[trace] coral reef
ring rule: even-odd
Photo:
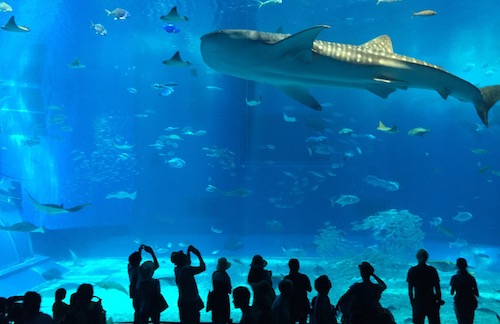
[[[352,229],[356,231],[365,230],[371,230],[373,235],[379,246],[380,252],[400,255],[405,255],[409,252],[414,253],[416,249],[422,246],[422,242],[425,235],[421,228],[422,220],[420,216],[411,214],[408,210],[398,210],[392,209],[376,213],[366,218],[360,223],[354,223]]]
[[[345,232],[336,228],[336,227],[331,225],[327,225],[326,227],[318,230],[319,234],[315,235],[314,243],[317,251],[320,256],[326,259],[330,259],[336,256],[335,253],[347,254],[349,248],[350,242],[345,239]]]

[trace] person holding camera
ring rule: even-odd
[[[140,322],[139,316],[140,298],[138,291],[140,283],[140,269],[142,258],[141,252],[143,250],[151,254],[153,261],[154,268],[153,271],[157,270],[159,267],[159,263],[153,249],[149,246],[142,244],[137,251],[133,252],[129,257],[128,270],[129,279],[130,283],[129,288],[129,295],[133,302],[134,314],[134,324],[139,324]]]
[[[199,295],[197,284],[194,276],[206,270],[206,265],[199,250],[190,244],[187,250],[187,255],[182,250],[171,254],[171,261],[175,266],[175,279],[179,292],[178,305],[179,309],[180,321],[183,324],[200,324],[200,311],[204,308],[204,304]],[[198,257],[199,262],[199,266],[191,266],[191,253]]]

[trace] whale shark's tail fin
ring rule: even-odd
[[[478,114],[480,118],[484,125],[488,126],[488,113],[492,106],[496,104],[496,102],[500,100],[500,85],[493,86],[487,86],[479,89],[483,98],[482,102],[474,103]]]

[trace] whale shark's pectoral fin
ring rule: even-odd
[[[280,86],[279,88],[289,96],[299,102],[313,109],[318,111],[322,109],[321,104],[317,102],[317,101],[309,92],[307,88],[296,86]]]
[[[307,60],[312,60],[312,53],[313,43],[317,37],[318,34],[324,29],[331,28],[325,25],[320,25],[299,32],[292,35],[274,44],[273,45],[276,56],[281,57],[287,57],[296,55],[300,54],[302,59]]]
[[[367,87],[366,89],[376,95],[384,99],[385,99],[392,93],[398,89],[380,86],[370,86],[372,87]]]
[[[14,16],[11,16],[11,17],[7,23],[6,25],[2,26],[2,29],[12,32],[29,32],[30,30],[30,29],[24,26],[18,26],[15,21]]]

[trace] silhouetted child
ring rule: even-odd
[[[241,309],[242,313],[241,321],[238,323],[243,324],[259,324],[257,317],[253,308],[249,305],[250,301],[250,292],[247,287],[240,286],[233,289],[233,302],[236,309]]]
[[[230,311],[229,294],[231,294],[232,287],[230,278],[226,271],[232,264],[223,257],[218,259],[216,271],[212,275],[213,290],[210,294],[210,306],[212,313],[212,324],[225,324],[230,322]],[[207,303],[207,311],[208,309],[208,301]]]
[[[171,253],[171,260],[176,266],[174,270],[175,274],[176,282],[179,292],[179,297],[178,302],[180,321],[183,324],[196,324],[200,323],[200,310],[204,308],[203,302],[200,298],[195,278],[196,275],[206,270],[206,265],[198,249],[190,245],[187,251],[187,255],[182,251]],[[196,267],[191,265],[191,252],[198,257],[200,265]]]
[[[155,264],[151,261],[145,261],[140,267],[140,278],[139,287],[137,291],[140,300],[139,311],[139,319],[141,324],[147,324],[150,317],[153,324],[159,324],[160,320],[160,314],[169,307],[167,303],[161,294],[161,289],[159,279],[153,279],[153,275],[155,270]]]
[[[322,275],[315,280],[314,285],[315,289],[318,294],[312,301],[311,324],[337,324],[336,315],[336,311],[335,307],[331,303],[328,294],[332,286],[332,284],[327,275]]]
[[[353,284],[345,294],[340,299],[337,306],[343,313],[342,322],[356,324],[388,324],[395,323],[392,315],[389,310],[382,307],[380,303],[381,294],[387,287],[383,280],[374,274],[374,269],[369,262],[363,262],[358,265],[363,282]],[[375,279],[377,283],[370,282],[371,276]]]
[[[70,308],[63,323],[66,324],[72,324],[76,323],[81,324],[106,324],[106,314],[102,306],[100,297],[94,296],[93,285],[86,283],[79,285],[76,293],[72,294],[70,300]],[[97,301],[93,301],[94,298],[98,299]]]
[[[306,275],[299,272],[300,264],[298,259],[292,258],[288,263],[290,271],[284,278],[292,281],[293,283],[292,310],[292,319],[294,323],[297,322],[300,324],[305,324],[307,321],[307,317],[310,311],[310,303],[307,294],[312,291],[310,280]]]
[[[291,316],[291,303],[293,295],[293,282],[287,279],[283,279],[285,280],[280,281],[278,288],[279,288],[280,294],[276,298],[273,303],[272,308],[272,312],[275,324],[290,324],[294,323]]]
[[[56,323],[58,323],[62,320],[63,320],[70,307],[68,304],[63,301],[66,297],[67,293],[66,289],[62,288],[60,288],[56,290],[55,295],[55,301],[52,307],[53,314],[53,318]]]
[[[454,308],[458,324],[472,324],[474,321],[474,312],[478,305],[477,298],[479,294],[475,278],[467,271],[467,261],[463,258],[457,258],[456,265],[458,269],[457,274],[453,275],[450,282],[451,290],[451,295],[455,294],[454,301]]]
[[[55,323],[50,315],[46,314],[47,313],[40,312],[41,300],[41,295],[33,291],[29,291],[25,293],[23,300],[23,316],[22,324],[50,324]]]
[[[409,298],[411,303],[413,312],[412,317],[414,324],[424,324],[425,317],[427,317],[430,324],[440,324],[440,306],[444,304],[442,300],[440,285],[440,280],[436,269],[433,267],[426,264],[429,256],[427,251],[421,248],[416,255],[418,265],[409,269],[407,277]]]

